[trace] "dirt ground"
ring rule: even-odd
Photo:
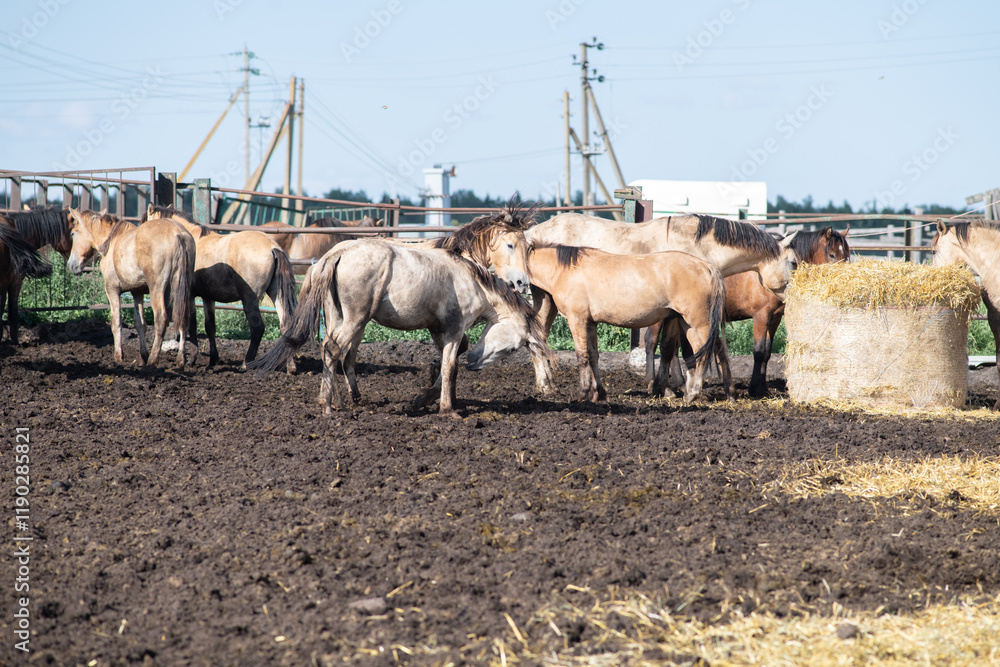
[[[1,567],[0,665],[321,665],[352,661],[386,665],[415,651],[414,664],[475,662],[487,654],[490,640],[529,626],[534,612],[557,599],[573,601],[577,587],[601,594],[638,590],[700,620],[724,620],[727,610],[826,613],[837,604],[853,610],[910,611],[960,595],[1000,593],[1000,535],[995,514],[965,509],[955,497],[852,499],[841,493],[806,500],[768,492],[789,466],[817,459],[906,460],[945,455],[1000,455],[997,422],[884,417],[812,407],[724,401],[717,379],[708,384],[709,400],[692,406],[650,398],[622,355],[603,354],[609,401],[595,405],[570,403],[577,377],[570,352],[557,373],[562,396],[537,398],[526,355],[478,373],[459,370],[459,421],[408,410],[409,401],[427,382],[433,347],[413,342],[365,345],[358,359],[362,401],[355,409],[324,418],[315,403],[320,368],[313,345],[300,360],[300,373],[256,378],[240,371],[244,341],[222,345],[223,364],[215,369],[138,369],[134,338],[122,367],[113,365],[107,324],[38,327],[22,332],[25,346],[0,345],[3,504],[9,516]],[[15,543],[13,456],[16,427],[30,432],[30,656],[14,651]],[[996,368],[970,373],[972,404],[991,405],[996,396]],[[734,364],[738,390],[746,392],[751,362],[743,357]],[[569,646],[583,641],[591,627],[559,628]],[[772,378],[771,391],[782,396],[785,381]],[[770,375],[781,378],[778,358]]]

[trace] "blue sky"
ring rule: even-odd
[[[292,74],[305,79],[305,190],[317,195],[332,187],[417,196],[423,167],[438,163],[457,166],[452,186],[505,197],[517,190],[526,198],[553,194],[563,171],[562,91],[572,96],[572,123],[579,132],[580,71],[572,59],[596,35],[604,50],[589,49],[591,65],[606,80],[593,86],[626,179],[766,180],[769,198],[847,200],[856,207],[931,203],[963,207],[965,196],[1000,186],[1000,152],[994,149],[1000,66],[1000,3],[956,0],[843,0],[839,2],[731,0],[612,3],[598,0],[471,2],[394,0],[266,3],[259,0],[210,0],[153,5],[114,1],[87,4],[79,0],[7,0],[0,38],[0,69],[6,82],[0,102],[0,168],[25,170],[94,169],[152,165],[163,171],[181,171],[242,80],[238,51],[247,45],[261,74],[251,79],[251,118],[278,119]],[[238,102],[190,174],[239,188],[243,182],[243,110]],[[284,152],[272,159],[262,187],[271,191],[283,181]],[[610,187],[615,180],[606,157],[599,156],[599,171]],[[580,189],[579,157],[572,157],[572,188]],[[253,129],[250,143],[255,159],[261,130]]]

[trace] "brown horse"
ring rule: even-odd
[[[70,254],[71,243],[68,230],[68,219],[65,211],[57,207],[36,207],[27,211],[9,213],[0,215],[0,224],[15,228],[26,243],[35,251],[49,245],[66,257]],[[0,278],[0,312],[4,311],[2,306],[7,303],[8,323],[11,341],[17,344],[19,331],[18,300],[25,276],[39,277],[38,269],[44,272],[40,275],[50,275],[51,267],[46,270],[37,267],[31,268],[25,267],[15,275],[0,268],[5,278]]]
[[[982,296],[987,312],[987,321],[993,335],[996,349],[1000,352],[1000,260],[1000,223],[988,221],[977,221],[957,223],[948,223],[942,220],[937,221],[937,233],[933,240],[934,255],[933,264],[939,266],[955,263],[963,263],[980,276],[982,285]],[[1000,392],[993,409],[1000,410]]]
[[[599,377],[596,323],[601,322],[628,328],[647,327],[669,317],[681,317],[689,342],[698,349],[692,360],[696,365],[695,373],[689,374],[685,403],[691,403],[701,392],[705,366],[718,340],[725,299],[725,290],[721,272],[711,263],[683,252],[672,251],[637,255],[618,255],[595,249],[561,246],[535,247],[529,254],[530,283],[551,295],[558,310],[565,315],[573,337],[580,373],[580,400],[605,400],[606,394]],[[728,384],[728,364],[724,364],[724,377]]]
[[[41,257],[36,250],[21,234],[16,228],[6,223],[4,216],[0,216],[0,299],[0,315],[6,302],[11,341],[16,344],[18,340],[18,318],[17,303],[19,291],[25,277],[44,277],[51,274],[52,266]]]
[[[142,365],[158,362],[165,331],[171,318],[180,331],[180,343],[176,361],[181,367],[186,363],[186,327],[193,309],[192,285],[195,262],[195,242],[190,233],[170,220],[154,220],[138,227],[105,212],[79,211],[71,208],[69,224],[72,246],[66,268],[76,276],[100,254],[102,258],[101,269],[110,306],[112,331],[114,339],[114,360],[120,363],[123,359],[121,323],[121,293],[128,290],[133,296]],[[143,296],[150,293],[154,317],[154,335],[152,355],[146,347]],[[172,301],[172,312],[166,306]],[[198,353],[196,345],[192,362]]]
[[[753,320],[753,345],[754,367],[749,388],[750,395],[756,397],[767,395],[766,376],[774,336],[783,316],[784,301],[761,284],[759,276],[754,272],[746,272],[725,277],[726,295],[725,321]],[[796,233],[789,246],[795,254],[797,262],[820,264],[849,260],[850,250],[846,237],[850,227],[842,233],[827,227],[817,231],[800,231]],[[665,389],[670,363],[676,353],[677,346],[665,342],[660,345],[665,350],[661,357],[660,374],[654,376],[647,367],[647,382],[652,392],[654,386]],[[647,360],[652,360],[661,325],[648,328],[645,339]],[[675,330],[670,331],[671,324],[663,323],[670,332],[664,334],[666,340],[679,338],[684,357],[689,357],[691,349]]]
[[[480,266],[449,251],[411,247],[379,239],[366,239],[340,245],[328,252],[310,269],[302,288],[299,307],[291,327],[267,353],[248,367],[266,372],[281,367],[318,328],[321,306],[327,317],[327,333],[322,347],[324,368],[319,401],[329,413],[331,401],[338,409],[343,405],[333,379],[338,363],[342,365],[352,401],[360,397],[353,368],[366,323],[373,320],[386,327],[405,330],[428,329],[442,355],[439,414],[454,415],[457,363],[467,327],[484,318],[492,324],[468,354],[467,366],[476,371],[505,357],[526,344],[540,355],[547,349],[532,308],[511,289]],[[426,404],[428,396],[419,397],[416,405]]]
[[[630,255],[668,251],[683,251],[716,265],[725,277],[746,271],[758,271],[763,284],[777,294],[783,293],[795,261],[794,253],[788,248],[794,235],[779,243],[770,235],[751,224],[703,215],[668,216],[641,223],[626,223],[567,212],[529,229],[525,235],[529,243],[554,245],[559,244],[590,247],[617,254]],[[533,285],[532,297],[546,332],[550,329],[556,313],[549,295]],[[536,386],[543,394],[552,392],[551,373],[542,359],[534,359]],[[647,377],[653,377],[652,356],[647,359]]]
[[[194,274],[193,295],[202,297],[205,314],[205,327],[209,342],[209,368],[219,360],[216,342],[215,303],[241,302],[250,328],[250,343],[242,366],[255,358],[265,327],[258,304],[265,293],[274,303],[283,332],[296,307],[295,279],[288,256],[268,234],[252,230],[223,234],[212,231],[194,222],[190,215],[181,210],[149,204],[144,221],[161,218],[169,219],[185,228],[195,239],[197,254]],[[196,332],[192,318],[190,336],[195,340]],[[292,359],[287,370],[294,371],[295,365]]]
[[[342,241],[358,238],[362,235],[330,232],[332,233],[295,233],[269,234],[288,255],[291,260],[316,260],[323,256],[328,250]],[[322,218],[306,226],[305,229],[367,228],[384,226],[385,219],[375,219],[369,215],[358,221],[345,221],[332,217]],[[279,221],[271,221],[261,225],[262,230],[271,229],[299,229]],[[304,265],[296,265],[293,270],[298,274],[304,274],[309,268]]]

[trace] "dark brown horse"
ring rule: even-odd
[[[784,314],[784,300],[762,285],[759,275],[755,272],[745,272],[725,277],[726,296],[725,321],[753,320],[753,345],[754,367],[749,388],[750,395],[756,397],[767,396],[766,380],[768,363],[773,345],[773,338]],[[791,240],[790,246],[798,262],[822,264],[849,260],[850,250],[846,237],[850,227],[842,233],[828,227],[813,231],[798,231]],[[650,387],[665,387],[666,374],[677,346],[664,344],[665,351],[661,358],[659,382],[647,369],[647,381]],[[647,359],[652,359],[658,327],[650,327],[646,340]],[[683,338],[679,341],[685,358],[691,355],[688,346]],[[671,334],[669,325],[664,335],[677,337],[676,333]]]
[[[21,285],[25,277],[43,277],[51,274],[52,268],[38,253],[36,248],[26,240],[16,228],[8,223],[6,218],[0,217],[0,270],[0,295],[5,297],[0,303],[0,312],[2,312],[4,303],[8,304],[8,322],[12,342],[17,343],[18,327],[17,300]]]
[[[72,245],[68,229],[68,217],[66,211],[58,207],[35,207],[26,211],[8,213],[0,215],[0,223],[13,227],[35,251],[49,246],[67,258]],[[4,290],[0,290],[0,313],[4,302],[8,304],[8,323],[11,341],[17,343],[19,324],[17,305],[23,282],[24,274],[20,279],[9,282]]]

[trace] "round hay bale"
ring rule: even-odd
[[[967,394],[967,341],[969,316],[980,300],[979,289],[973,274],[961,266],[936,267],[875,260],[863,260],[848,264],[802,265],[794,274],[787,292],[785,318],[788,340],[785,357],[788,390],[792,400],[809,402],[820,399],[849,400],[873,406],[926,407],[963,407]]]

